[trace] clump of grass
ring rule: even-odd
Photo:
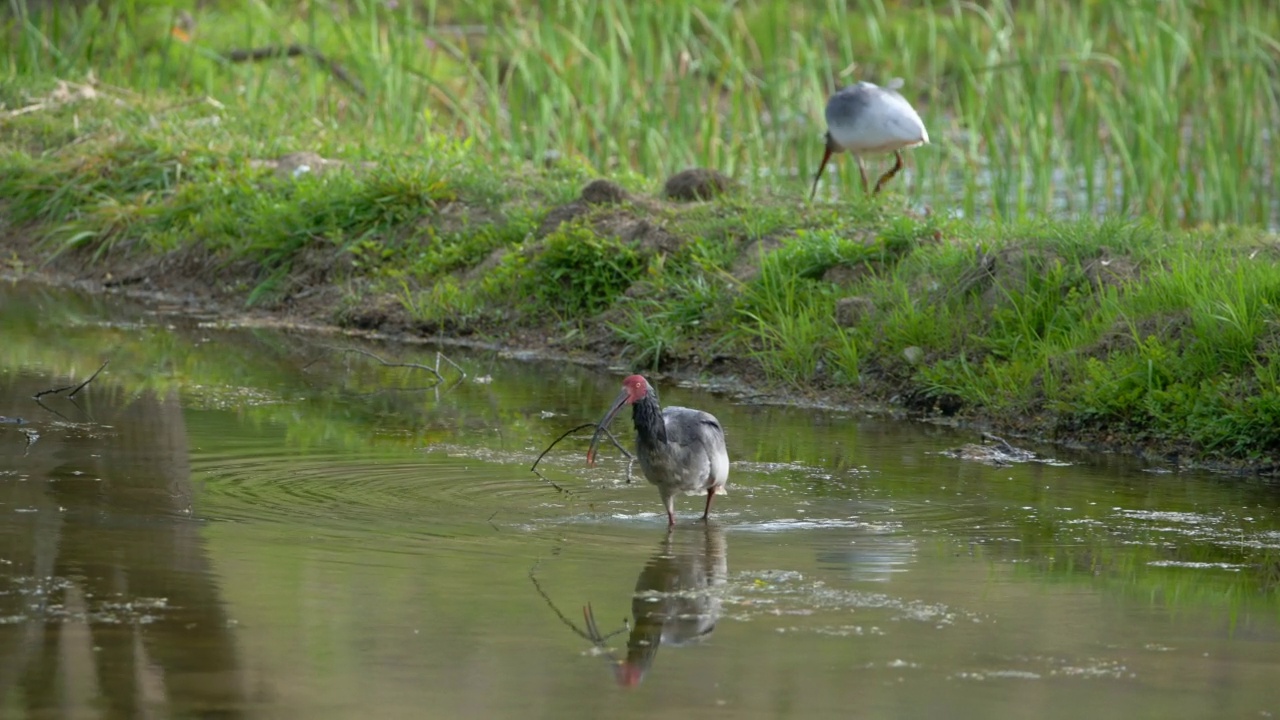
[[[671,314],[661,309],[661,304],[652,301],[631,305],[622,322],[609,323],[609,327],[625,344],[621,352],[628,357],[633,366],[644,369],[657,370],[675,353],[682,339],[682,327],[671,321]]]
[[[833,318],[835,295],[830,285],[813,279],[815,257],[823,262],[834,262],[832,253],[843,245],[826,235],[806,233],[790,239],[774,251],[760,254],[758,275],[744,286],[735,308],[740,320],[733,334],[762,366],[768,376],[776,382],[799,388],[812,382],[824,353],[827,339],[835,329]]]
[[[616,238],[598,236],[586,223],[566,223],[546,237],[539,253],[529,266],[530,276],[526,281],[541,306],[565,317],[574,317],[601,312],[612,304],[614,300],[638,278],[644,264],[637,250]]]

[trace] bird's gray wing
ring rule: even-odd
[[[728,477],[728,458],[723,428],[716,417],[704,411],[676,406],[669,406],[663,410],[668,442],[680,447],[680,453],[689,456],[701,456],[708,465],[707,470],[711,484],[723,485]]]

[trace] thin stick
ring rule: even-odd
[[[580,637],[594,644],[595,640],[589,633],[580,629],[559,610],[546,592],[544,591],[536,577],[536,571],[542,560],[538,560],[530,569],[528,576],[535,588],[535,589],[560,620],[576,634]]]
[[[571,434],[585,428],[593,426],[596,423],[585,423],[574,427],[563,433],[540,453],[530,469],[536,472],[536,467],[544,456],[557,444],[562,440]]]
[[[68,390],[73,390],[68,396],[69,399],[73,397],[99,375],[102,370],[107,366],[110,360],[107,360],[86,380],[76,385],[67,385],[62,387],[49,389],[38,392],[32,398],[38,400],[43,396],[51,394],[58,394]]]
[[[561,493],[568,495],[575,495],[576,493],[561,486],[550,479],[535,469],[531,468],[532,472],[552,486],[556,490]]]
[[[586,623],[588,631],[599,648],[603,647],[606,642],[619,634],[630,630],[629,623],[624,619],[623,627],[607,634],[602,634],[598,627],[591,604],[589,603],[583,607],[584,620]]]
[[[438,381],[443,382],[444,378],[436,368],[418,363],[404,363],[390,362],[371,352],[360,348],[352,347],[345,348],[333,346],[322,346],[327,349],[335,352],[344,353],[354,353],[366,356],[374,360],[385,367],[399,367],[424,370],[431,373],[436,377]],[[303,366],[305,369],[319,360],[319,357]]]
[[[531,468],[531,470],[535,470],[538,464],[545,455],[558,443],[573,433],[586,428],[596,426],[596,423],[584,423],[565,432],[555,440],[540,454]],[[630,461],[634,461],[633,457],[617,440],[607,428],[601,428],[605,433],[613,445],[619,449]],[[630,473],[630,465],[628,471],[628,477]]]
[[[86,386],[97,377],[100,372],[108,365],[109,360],[107,360],[87,379],[75,388],[68,396],[68,398],[73,398]]]
[[[541,586],[536,576],[536,571],[542,560],[538,560],[531,568],[528,575],[536,590],[547,605],[559,619],[577,635],[606,653],[611,660],[617,661],[612,652],[606,645],[605,641],[621,632],[629,629],[629,625],[624,622],[623,630],[616,631],[606,636],[600,634],[589,605],[584,607],[584,616],[588,625],[587,632],[581,629],[561,612]]]
[[[68,422],[72,422],[71,420],[60,412],[44,404],[44,403],[37,395],[34,399],[39,406],[47,411]]]
[[[352,76],[337,62],[328,58],[315,48],[295,43],[295,44],[231,50],[222,54],[225,59],[233,63],[256,61],[285,57],[307,56],[328,69],[333,76],[351,88],[361,98],[367,97],[367,93],[362,83]]]
[[[61,387],[40,391],[33,396],[33,399],[38,400],[45,395],[61,393],[74,387],[74,385],[69,385]]]
[[[467,377],[467,373],[456,363],[446,356],[441,352],[437,351],[436,356],[436,368],[438,369],[440,360],[442,359],[456,369],[464,379]]]

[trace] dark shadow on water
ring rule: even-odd
[[[723,528],[713,521],[680,524],[666,535],[637,577],[632,603],[632,623],[625,660],[615,665],[615,676],[620,685],[630,687],[639,685],[652,667],[660,646],[678,647],[704,640],[714,629],[721,613],[720,589],[726,584],[728,575],[727,545]]]
[[[23,414],[40,437],[27,448],[28,436],[11,429],[0,434],[0,627],[0,706],[21,709],[25,716],[176,717],[242,717],[251,698],[197,520],[190,515],[192,495],[186,428],[176,393],[142,392],[129,396],[101,380],[78,397],[79,409],[61,400],[63,420],[34,406],[32,394],[51,385],[50,378],[19,374],[0,379],[0,414]]]

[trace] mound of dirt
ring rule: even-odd
[[[684,202],[703,201],[715,198],[729,190],[733,185],[732,179],[718,171],[702,168],[692,168],[677,173],[668,178],[664,186],[664,194],[668,199]]]
[[[603,179],[596,179],[589,183],[581,192],[580,199],[587,204],[600,205],[622,204],[628,197],[627,192],[617,183]]]
[[[564,205],[557,207],[550,211],[540,224],[534,235],[540,238],[557,230],[563,223],[572,221],[590,212],[598,206],[618,205],[631,199],[623,188],[615,182],[603,179],[596,179],[587,184],[583,189],[578,199]]]

